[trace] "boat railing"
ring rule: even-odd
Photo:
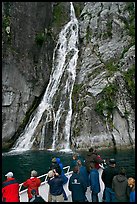
[[[36,178],[43,179],[44,179],[43,183],[42,181],[41,184],[42,186],[46,181],[47,183],[46,179],[47,180],[48,173],[47,173],[45,174],[44,174],[40,176],[39,176]],[[65,166],[63,169],[66,176],[71,173],[72,173],[70,170],[70,166]],[[23,184],[22,182],[20,185],[19,183],[19,192],[20,194],[28,190],[26,189],[21,191]],[[45,176],[45,179],[44,178]]]

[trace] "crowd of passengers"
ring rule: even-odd
[[[90,148],[85,158],[85,161],[82,161],[77,155],[73,155],[71,165],[71,169],[73,172],[69,179],[65,174],[63,169],[63,165],[60,158],[52,158],[48,173],[45,181],[47,182],[49,186],[48,198],[46,201],[39,193],[39,187],[41,184],[41,180],[37,176],[37,172],[32,169],[30,178],[26,180],[22,185],[27,188],[28,202],[65,202],[69,201],[76,202],[135,202],[135,178],[131,177],[127,178],[125,168],[121,167],[117,167],[115,159],[110,159],[107,162],[100,157],[95,149]],[[13,172],[8,172],[5,176],[8,178],[2,184],[2,202],[20,202],[19,189],[19,184],[14,177]],[[68,188],[71,193],[71,199],[68,197],[64,187],[65,184],[68,185]]]

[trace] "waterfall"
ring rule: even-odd
[[[23,132],[19,137],[16,143],[13,148],[13,150],[20,151],[27,150],[31,149],[35,140],[34,134],[39,123],[44,113],[46,112],[46,117],[45,122],[42,128],[41,135],[41,139],[39,148],[42,149],[44,148],[44,138],[46,137],[44,134],[47,122],[53,121],[53,137],[52,150],[56,150],[57,145],[60,150],[65,151],[70,150],[70,141],[69,143],[70,137],[71,128],[72,108],[72,93],[76,75],[76,68],[78,56],[78,47],[77,49],[78,41],[78,22],[75,16],[74,8],[72,2],[70,2],[70,20],[63,28],[59,34],[59,37],[55,48],[53,54],[53,60],[52,69],[48,86],[47,87],[45,93],[41,102],[35,111],[34,116],[30,120]],[[60,124],[63,122],[64,126],[60,128]]]

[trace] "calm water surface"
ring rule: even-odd
[[[27,151],[22,153],[14,154],[3,153],[2,158],[2,181],[5,180],[5,176],[4,176],[7,172],[11,171],[15,174],[14,175],[20,184],[21,183],[30,177],[30,171],[34,169],[38,172],[38,176],[48,172],[49,166],[50,166],[52,157],[60,157],[62,162],[64,166],[70,165],[72,160],[72,154],[74,153],[69,153],[45,151]],[[103,159],[111,158],[115,158],[117,162],[117,166],[122,166],[126,168],[127,173],[127,177],[131,176],[135,177],[135,151],[133,150],[120,151],[116,153],[114,151],[110,150],[103,150],[99,152],[99,153]],[[79,152],[80,158],[84,159],[85,152]]]

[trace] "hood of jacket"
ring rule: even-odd
[[[128,179],[123,175],[117,175],[116,178],[118,182],[122,182]]]

